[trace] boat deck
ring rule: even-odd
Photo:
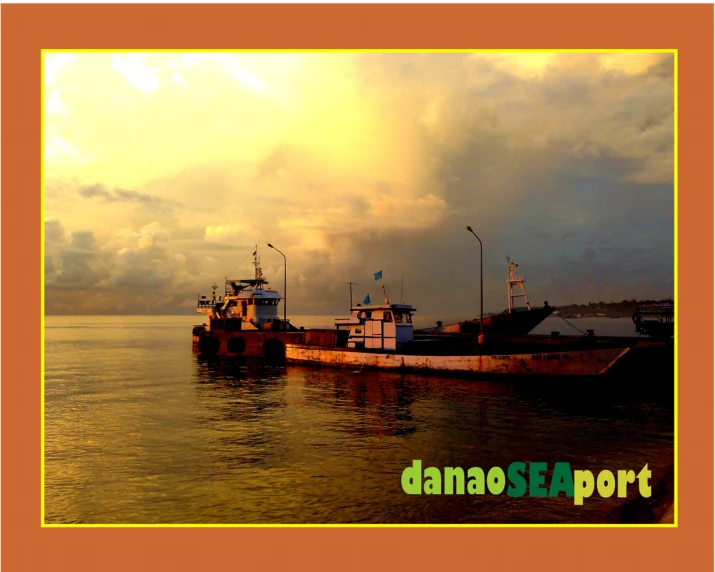
[[[496,336],[489,338],[482,344],[478,343],[473,335],[457,334],[440,334],[436,336],[423,335],[403,346],[393,353],[405,355],[473,355],[518,354],[579,351],[587,349],[603,349],[617,347],[635,347],[639,342],[638,338],[628,337],[604,337],[560,336],[556,338],[547,335],[541,336],[533,335],[517,337],[511,336]],[[374,350],[380,353],[384,350]]]

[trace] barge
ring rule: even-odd
[[[285,358],[287,363],[348,368],[448,372],[490,375],[498,374],[551,376],[598,375],[606,372],[631,349],[635,342],[598,338],[591,336],[565,338],[560,336],[479,336],[459,334],[413,337],[412,315],[416,310],[409,304],[390,304],[386,294],[384,304],[357,305],[351,309],[350,318],[336,318],[335,343],[331,345],[327,336],[319,343],[302,343],[298,341],[285,344]]]

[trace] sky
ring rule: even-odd
[[[198,294],[208,295],[214,282],[253,276],[252,254],[257,246],[269,286],[283,292],[284,259],[266,244],[270,242],[286,255],[288,315],[343,315],[349,308],[348,282],[353,282],[353,301],[381,301],[383,284],[391,302],[412,303],[421,315],[473,318],[479,311],[480,247],[468,224],[483,242],[484,313],[506,309],[507,255],[518,264],[532,305],[671,298],[674,292],[674,61],[671,53],[626,53],[466,52],[462,53],[48,52],[44,54],[44,213],[45,309],[46,314],[193,314]]]

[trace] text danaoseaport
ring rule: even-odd
[[[595,476],[591,470],[571,470],[569,462],[555,462],[549,475],[547,462],[535,462],[527,463],[521,462],[512,462],[505,471],[499,467],[493,467],[486,472],[481,467],[472,467],[466,470],[460,467],[445,467],[443,471],[435,467],[428,467],[422,470],[422,461],[414,460],[412,466],[404,468],[401,481],[403,490],[409,494],[459,494],[479,495],[488,492],[493,495],[500,495],[506,490],[506,494],[511,497],[520,497],[526,494],[531,497],[555,497],[562,493],[567,497],[574,498],[574,505],[583,505],[585,499],[591,497],[596,491],[602,498],[610,498],[614,493],[621,498],[626,498],[628,491],[628,486],[636,482],[641,496],[647,498],[651,496],[651,488],[649,481],[651,474],[647,464],[636,474],[634,470],[627,469],[614,471],[603,469]]]

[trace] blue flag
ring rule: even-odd
[[[382,279],[382,270],[379,271],[375,273],[374,274],[375,280],[378,280]]]
[[[368,293],[365,298],[363,302],[364,305],[370,305],[371,303],[370,297]]]

